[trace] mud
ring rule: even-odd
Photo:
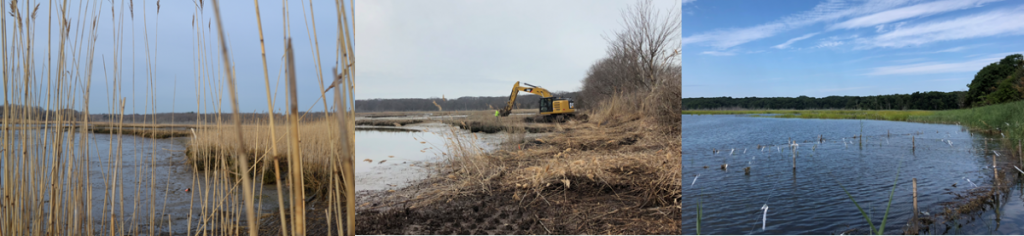
[[[446,172],[403,188],[384,191],[358,191],[356,202],[356,234],[419,234],[423,235],[474,234],[679,234],[681,219],[678,190],[664,192],[660,189],[678,189],[679,178],[661,178],[664,174],[658,166],[666,166],[655,155],[665,156],[661,149],[678,150],[678,147],[664,144],[658,139],[645,140],[640,125],[624,128],[595,128],[591,125],[567,126],[568,131],[543,137],[529,137],[524,145],[505,146],[488,154],[498,162],[492,167],[500,168],[495,176],[487,178],[483,188],[478,188],[457,177],[460,173]],[[538,185],[520,186],[523,171],[551,162],[553,156],[569,162],[592,158],[601,159],[603,169],[591,176],[585,172],[568,173],[552,182],[542,182]]]
[[[379,194],[362,196],[362,201],[375,202],[376,206],[357,207],[356,234],[415,234],[426,235],[471,234],[514,235],[537,234],[679,234],[680,209],[674,206],[640,207],[640,199],[630,195],[639,191],[623,186],[604,186],[589,181],[590,184],[575,185],[569,190],[553,185],[543,194],[519,198],[514,190],[500,190],[485,194],[466,195],[448,200],[446,204],[434,204],[421,208],[410,208],[408,202]],[[407,197],[421,185],[394,192],[391,196]]]

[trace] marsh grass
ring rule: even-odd
[[[177,137],[188,137],[192,135],[191,131],[185,130],[165,129],[143,128],[124,128],[118,129],[117,127],[101,126],[92,126],[88,130],[93,133],[108,134],[120,133],[123,135],[133,135],[148,138],[161,139]]]
[[[949,124],[956,123],[967,126],[973,130],[978,131],[991,133],[1000,137],[1004,134],[1006,138],[1012,141],[1024,140],[1024,119],[1021,118],[1024,113],[1024,101],[1017,101],[1008,103],[965,109],[936,111],[928,114],[917,115],[909,118],[907,121],[933,123],[944,123]]]
[[[328,81],[334,88],[333,111],[325,107],[323,121],[314,122],[318,129],[287,128],[288,154],[277,151],[278,136],[274,125],[253,124],[250,131],[239,121],[237,93],[234,89],[234,71],[222,30],[217,1],[211,1],[218,28],[214,37],[212,24],[193,24],[196,106],[210,116],[196,115],[196,124],[157,125],[153,120],[156,101],[155,68],[164,65],[157,62],[157,43],[150,44],[146,8],[154,7],[153,2],[109,1],[82,2],[77,8],[65,2],[42,9],[32,1],[14,1],[0,5],[1,16],[4,93],[0,174],[0,235],[155,235],[159,234],[232,235],[259,235],[254,196],[258,195],[262,186],[250,182],[256,176],[280,175],[279,168],[269,169],[270,160],[286,159],[292,169],[282,179],[301,187],[306,179],[319,190],[314,192],[329,222],[311,232],[353,235],[354,230],[352,169],[354,125],[353,101],[354,59],[351,54],[351,37],[348,33],[343,2],[337,0],[339,61],[336,72]],[[212,151],[193,154],[193,158],[219,159],[201,167],[192,161],[193,181],[188,187],[190,204],[187,216],[165,214],[166,205],[158,208],[157,199],[169,199],[170,185],[153,171],[158,168],[155,153],[162,150],[139,148],[154,138],[187,136],[195,136],[190,145],[211,147]],[[89,106],[92,93],[92,79],[97,39],[102,24],[113,24],[113,38],[108,41],[112,50],[102,64],[106,81],[106,100],[110,108],[105,111],[108,122],[91,122]],[[282,235],[306,235],[305,188],[297,187],[285,193],[293,206],[280,208]],[[143,8],[141,16],[145,60],[135,57],[135,5]],[[45,39],[37,39],[35,31],[39,26],[35,16],[40,11],[50,11]],[[211,22],[215,19],[203,16],[209,10],[202,0],[195,5],[194,20]],[[145,61],[145,75],[126,77],[125,66],[135,67],[135,61]],[[96,137],[110,138],[106,153],[96,153],[90,140]],[[173,232],[171,220],[187,217],[187,232]],[[221,111],[229,105],[232,110],[233,126],[220,122]],[[125,112],[138,114],[150,123],[125,123]],[[320,146],[308,150],[309,158],[300,151],[298,132],[303,132],[302,143]],[[125,32],[131,33],[130,59],[125,56]],[[126,168],[130,157],[134,163],[145,163],[133,169]],[[303,166],[310,166],[308,173],[319,177],[304,178]],[[146,93],[134,93],[135,83],[141,84]],[[294,124],[298,121],[294,108],[288,120]],[[203,144],[208,137],[220,137],[221,141]],[[160,1],[155,5],[159,27]],[[294,79],[291,75],[291,95],[295,94]],[[321,87],[322,100],[328,101],[325,90]],[[91,136],[89,132],[109,134],[105,136]],[[221,104],[221,98],[232,100],[230,104]],[[22,130],[21,125],[41,126]],[[269,81],[266,96],[271,97]],[[136,112],[137,101],[143,113]],[[34,47],[41,41],[46,47]],[[96,162],[102,168],[89,167]]]
[[[329,173],[329,166],[331,159],[336,157],[336,140],[338,125],[334,117],[317,121],[300,123],[298,132],[302,134],[303,140],[299,145],[302,154],[302,163],[306,190],[320,192],[327,189],[328,183],[320,180]],[[188,161],[201,169],[216,168],[219,160],[226,160],[229,164],[234,164],[235,155],[231,149],[238,140],[235,127],[222,127],[198,130],[194,138],[188,145]],[[273,146],[289,146],[288,134],[289,128],[283,125],[277,125],[272,129],[268,122],[262,124],[248,124],[242,125],[242,129],[248,131],[241,141],[247,144],[247,149],[243,151],[251,163],[270,163],[262,161],[276,159],[281,160],[279,164],[287,170],[290,163],[284,159],[288,154],[288,150],[280,149],[275,154]],[[272,170],[270,165],[257,164],[257,168],[253,168],[249,171],[257,171]],[[264,175],[264,184],[278,183],[275,179]]]

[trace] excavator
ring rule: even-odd
[[[575,109],[573,100],[571,98],[553,97],[549,91],[541,87],[532,85],[528,83],[523,83],[527,86],[521,86],[518,80],[514,85],[507,104],[504,108],[499,111],[500,116],[506,116],[510,115],[517,96],[520,91],[532,93],[541,96],[539,103],[539,112],[543,119],[547,121],[562,121],[566,118],[572,118],[575,114]]]

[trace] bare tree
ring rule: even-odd
[[[625,66],[633,67],[628,70],[634,73],[639,86],[648,91],[663,85],[662,75],[667,72],[666,67],[679,66],[679,48],[681,17],[679,10],[676,6],[665,12],[655,9],[650,0],[640,2],[624,11],[622,17],[626,29],[616,35],[616,40],[612,42],[611,52],[612,58],[619,58]]]
[[[581,103],[593,107],[602,101],[620,95],[628,95],[635,98],[642,98],[641,111],[666,122],[679,119],[677,111],[681,109],[680,93],[681,71],[679,53],[681,36],[679,32],[681,25],[680,9],[676,7],[666,10],[656,9],[650,0],[644,0],[622,11],[623,30],[615,33],[613,38],[606,38],[609,42],[607,57],[597,62],[588,70],[580,96]]]

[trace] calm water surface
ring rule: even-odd
[[[450,126],[439,123],[423,123],[405,126],[406,128],[418,130],[419,132],[374,131],[356,131],[356,162],[355,171],[357,191],[400,189],[415,181],[426,178],[431,172],[430,166],[440,160],[442,153],[446,148],[444,143],[445,139],[438,133],[450,132]],[[500,136],[493,134],[475,134],[462,130],[456,130],[459,134],[469,139],[478,141],[476,145],[486,151],[494,148],[496,144],[500,142]]]
[[[867,223],[840,186],[844,186],[878,226],[881,221],[895,179],[897,184],[885,230],[887,234],[899,234],[912,216],[912,179],[917,178],[919,207],[922,212],[941,213],[942,203],[954,200],[952,193],[962,193],[976,186],[992,186],[992,148],[1000,147],[993,138],[986,144],[986,137],[967,132],[962,126],[867,120],[788,119],[724,115],[682,116],[683,167],[683,196],[698,196],[703,202],[702,234],[838,234],[857,229],[856,233],[867,233]],[[1000,215],[1001,223],[997,228],[994,213],[987,213],[957,233],[1024,233],[1024,203],[1017,192],[1004,205]],[[683,234],[696,234],[696,197],[690,197],[683,201]],[[792,167],[796,147],[796,169]],[[750,175],[745,175],[744,167],[750,167]],[[1003,154],[997,161],[1008,162]]]

